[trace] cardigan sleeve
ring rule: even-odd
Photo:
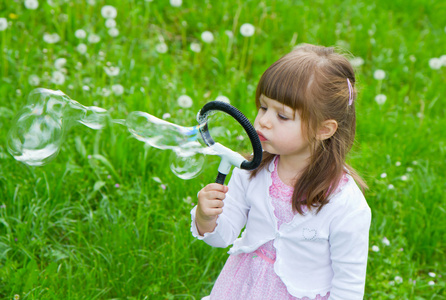
[[[248,180],[249,173],[246,171],[238,169],[234,169],[228,185],[228,192],[224,201],[223,213],[218,216],[217,221],[217,225],[213,232],[207,233],[202,236],[199,235],[195,221],[196,206],[192,209],[191,214],[192,221],[191,230],[193,236],[205,242],[211,246],[225,248],[232,244],[239,235],[243,227],[245,226],[250,206],[248,204],[245,196],[249,179]]]
[[[368,255],[368,249],[369,231],[371,220],[371,212],[366,202],[363,206],[347,214],[341,214],[333,220],[330,231],[329,244],[330,242],[330,256],[332,263],[332,267],[334,274],[332,281],[332,288],[330,292],[330,299],[337,300],[356,300],[363,299]]]

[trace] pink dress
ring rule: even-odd
[[[216,281],[210,296],[210,300],[229,299],[271,299],[284,300],[288,299],[301,300],[312,300],[307,297],[299,299],[289,294],[285,285],[274,271],[274,265],[276,254],[272,240],[260,246],[254,253],[243,253],[230,256]],[[278,221],[278,227],[293,220],[294,214],[292,210],[291,199],[293,192],[293,187],[288,186],[281,181],[277,173],[277,166],[278,158],[275,159],[275,169],[272,174],[272,184],[269,189],[270,194],[274,208],[274,213]],[[328,292],[325,296],[317,295],[314,300],[328,300],[330,293]]]

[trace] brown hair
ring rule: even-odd
[[[319,212],[324,205],[328,203],[330,194],[335,191],[343,175],[347,171],[363,190],[367,188],[365,183],[352,167],[346,164],[345,159],[354,142],[356,125],[355,104],[356,95],[354,70],[348,60],[343,56],[335,52],[333,48],[304,44],[284,56],[270,66],[263,74],[258,84],[256,92],[256,105],[259,109],[261,95],[280,102],[298,111],[301,115],[303,131],[311,145],[311,155],[309,163],[300,176],[295,185],[292,201],[293,210],[301,214],[304,214],[303,205],[310,210],[314,208]],[[323,121],[334,119],[338,125],[336,132],[329,138],[321,141],[316,138],[319,127]],[[257,175],[259,171],[270,164],[275,155],[264,152],[262,162],[256,170],[252,171],[251,178]],[[350,95],[347,78],[352,83],[351,95],[353,102],[349,104]]]

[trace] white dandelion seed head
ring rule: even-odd
[[[85,54],[87,51],[87,46],[85,44],[81,43],[76,47],[76,50],[81,54]]]
[[[372,247],[372,251],[375,252],[379,252],[380,250],[380,248],[378,246],[374,245]]]
[[[192,98],[187,95],[181,95],[177,100],[178,105],[183,108],[188,108],[192,106],[193,105],[193,101]]]
[[[81,29],[79,29],[75,31],[75,37],[79,39],[83,39],[86,38],[87,35],[85,30]]]
[[[174,7],[180,7],[182,4],[182,0],[170,0],[170,5]]]
[[[38,8],[39,4],[37,0],[25,0],[24,2],[24,6],[28,9],[32,10],[36,10]]]
[[[107,20],[106,18],[105,27],[109,28],[113,28],[116,27],[117,23],[116,23],[115,19],[109,18]]]
[[[389,190],[393,190],[395,188],[393,184],[389,184],[388,187]]]
[[[374,79],[379,80],[383,80],[386,76],[386,72],[383,70],[379,69],[375,71],[373,75]]]
[[[102,92],[101,90],[103,96],[106,97],[110,96],[111,92],[110,90],[106,88],[102,88]]]
[[[60,70],[61,69],[64,67],[67,61],[66,58],[59,58],[57,59],[56,59],[54,64],[56,69]]]
[[[402,181],[407,181],[408,180],[408,176],[406,175],[402,175],[401,178]]]
[[[396,167],[401,166],[401,162],[399,161],[398,160],[395,164],[395,166],[398,166]]]
[[[390,245],[390,241],[386,238],[388,237],[383,237],[382,241],[384,245],[389,246]]]
[[[235,36],[234,35],[232,31],[230,30],[225,30],[225,34],[231,39]]]
[[[52,44],[56,43],[60,41],[60,36],[56,33],[51,33],[53,34],[48,33],[44,33],[44,35],[43,40],[47,43]]]
[[[112,37],[117,37],[119,34],[119,30],[117,28],[113,27],[114,28],[110,28],[108,32],[108,34]]]
[[[110,5],[106,5],[101,8],[101,15],[105,18],[112,18],[112,19],[116,18],[117,14],[117,9],[114,7]]]
[[[198,43],[193,42],[193,43],[190,44],[190,47],[191,51],[195,52],[196,53],[202,52],[201,51],[201,45]]]
[[[439,57],[439,59],[442,64],[442,66],[446,66],[446,55],[443,55]]]
[[[387,96],[383,94],[379,94],[375,96],[375,100],[378,105],[382,105],[386,102],[387,98]]]
[[[416,62],[416,56],[412,55],[411,56],[410,54],[409,59],[411,62]]]
[[[86,85],[85,85],[81,88],[85,91],[90,91],[90,87]]]
[[[434,286],[435,284],[435,282],[433,281],[429,281],[428,284],[430,286]]]
[[[400,276],[396,276],[394,279],[396,283],[401,284],[403,282],[403,278]]]
[[[413,172],[413,168],[411,167],[407,167],[406,170],[408,172]]]
[[[40,84],[40,80],[39,76],[38,76],[34,74],[33,74],[28,77],[28,83],[32,86],[38,86]]]
[[[1,19],[0,17],[0,31],[3,31],[7,29],[8,27],[8,23],[7,19],[2,17]]]
[[[65,80],[65,76],[62,72],[58,71],[54,71],[52,74],[52,76],[51,80],[54,84],[59,85],[60,85],[64,84]]]
[[[155,46],[155,50],[159,53],[166,53],[168,50],[168,46],[164,43],[160,43]]]
[[[212,33],[212,32],[209,31],[205,31],[201,34],[201,38],[203,42],[208,43],[212,43],[214,39],[214,37]]]
[[[101,39],[99,35],[92,33],[88,36],[88,41],[89,43],[94,44],[100,42]]]
[[[109,67],[104,67],[104,70],[107,75],[111,77],[113,77],[119,75],[120,71],[120,68],[118,67],[111,66]]]
[[[363,58],[359,57],[355,57],[351,59],[350,62],[353,67],[359,67],[363,65],[365,61],[364,60]]]
[[[113,93],[117,96],[119,96],[123,94],[124,92],[124,87],[120,84],[115,84],[111,86],[111,89]]]
[[[241,35],[245,37],[251,37],[255,32],[255,28],[252,24],[248,23],[246,23],[241,25],[240,30]]]
[[[436,273],[432,272],[429,272],[428,275],[433,278],[437,277],[436,276]]]
[[[229,98],[223,95],[220,95],[216,97],[215,101],[219,101],[224,102],[230,104],[230,102]]]
[[[386,178],[387,176],[387,174],[385,173],[383,173],[379,176],[382,178]]]
[[[169,113],[164,113],[162,117],[162,119],[169,119],[171,116],[171,114]]]
[[[429,65],[431,69],[437,70],[441,68],[442,66],[442,61],[438,58],[431,58],[429,61]]]

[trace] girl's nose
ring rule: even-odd
[[[267,128],[271,127],[271,124],[268,112],[265,112],[261,117],[260,115],[259,121],[259,125],[263,127]]]

